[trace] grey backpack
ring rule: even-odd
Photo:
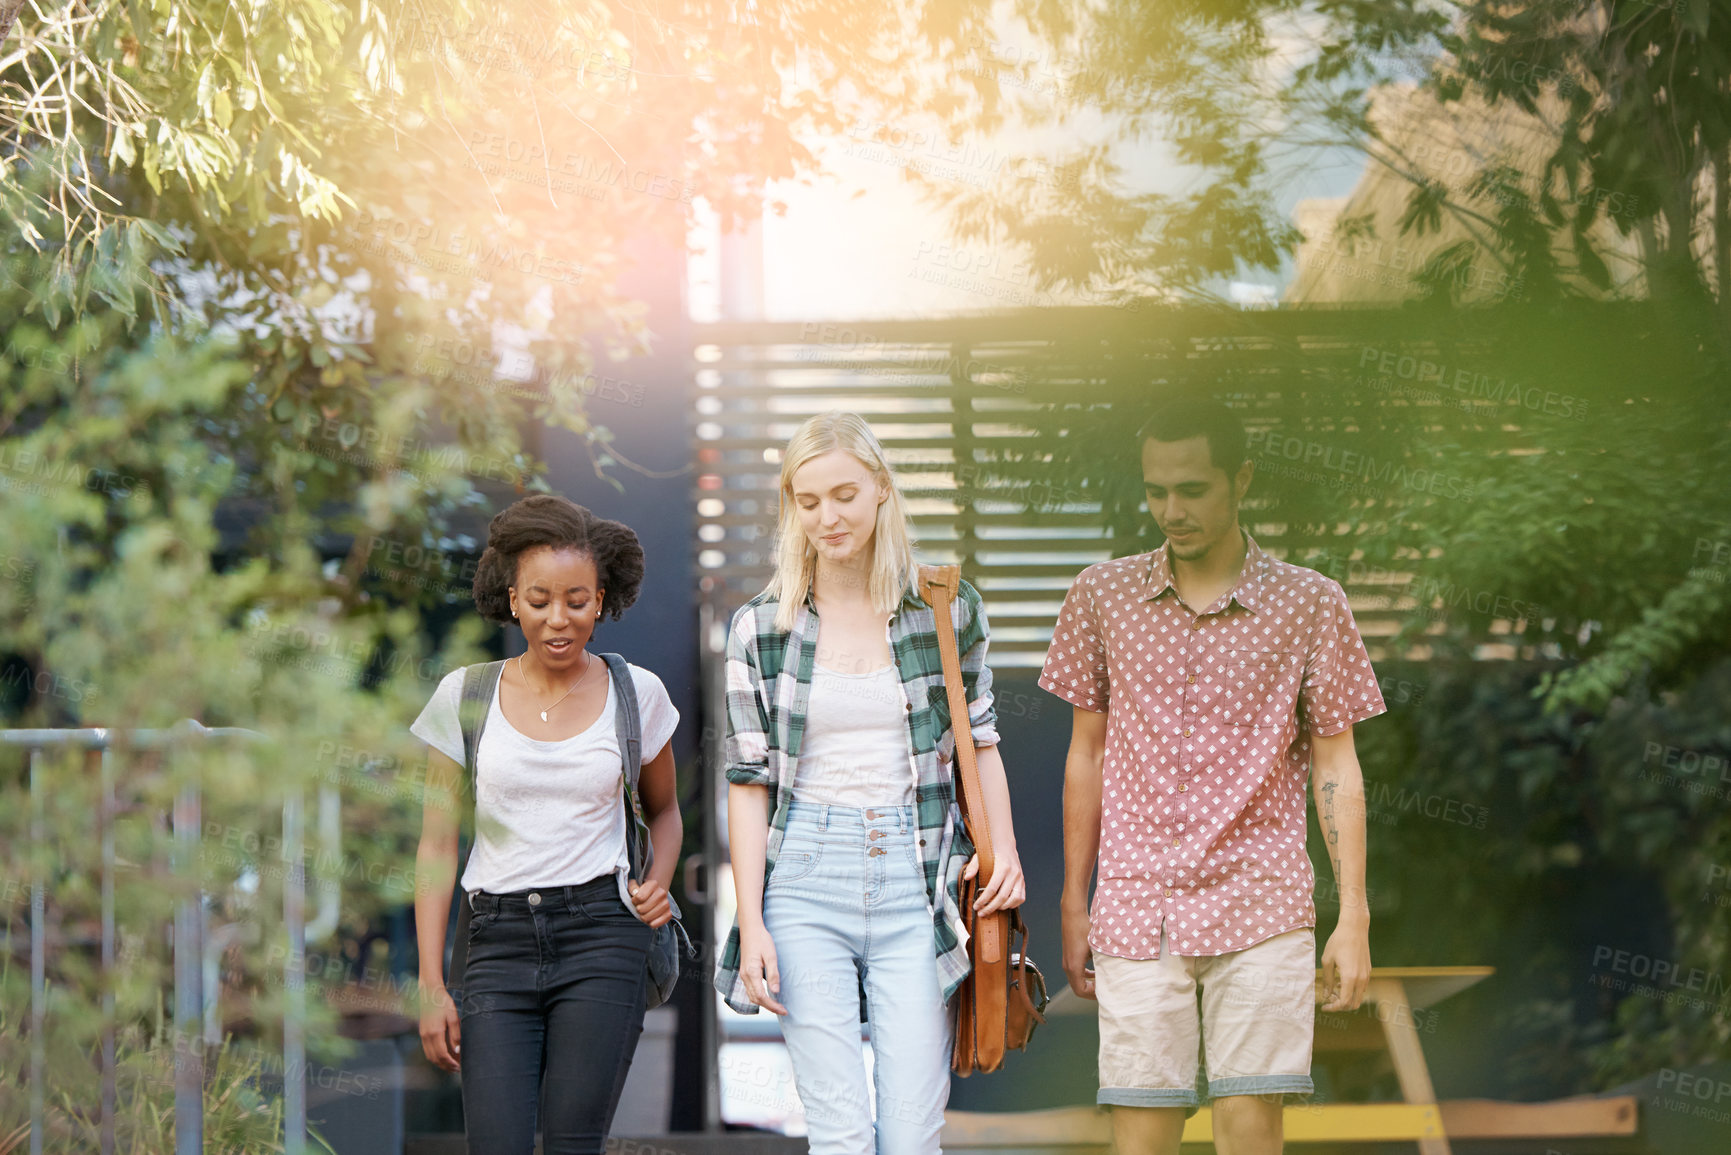
[[[615,716],[615,733],[622,757],[623,800],[627,813],[627,852],[632,878],[642,881],[653,864],[653,848],[637,794],[642,761],[639,703],[626,659],[615,653],[599,654],[608,666],[618,706]],[[476,755],[504,662],[498,661],[466,666],[459,711],[464,743],[468,807],[466,825],[472,827]],[[668,895],[673,917],[653,932],[647,960],[646,1004],[652,1009],[668,999],[678,979],[681,944],[688,958],[696,955],[682,924],[680,906]],[[460,989],[465,971],[471,912],[460,882],[469,851],[465,850],[458,870],[457,901],[459,913],[446,984],[449,989]]]

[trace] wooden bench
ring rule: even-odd
[[[1284,1109],[1285,1139],[1290,1143],[1415,1142],[1420,1155],[1451,1155],[1450,1139],[1512,1139],[1553,1140],[1636,1135],[1638,1128],[1637,1102],[1633,1096],[1581,1097],[1538,1103],[1475,1100],[1437,1101],[1420,1041],[1415,1011],[1422,1011],[1490,976],[1493,967],[1373,967],[1364,1007],[1353,1013],[1320,1012],[1314,1050],[1317,1062],[1327,1065],[1342,1055],[1385,1053],[1400,1087],[1403,1102],[1300,1104]],[[1087,1106],[1023,1112],[947,1112],[942,1141],[946,1148],[1103,1149],[1111,1142],[1110,1115],[1098,1107]],[[1047,1014],[1097,1014],[1097,1003],[1076,996],[1065,985],[1051,1002]],[[1186,1122],[1184,1144],[1212,1144],[1211,1111],[1205,1107]],[[1318,1003],[1323,1000],[1318,972]]]

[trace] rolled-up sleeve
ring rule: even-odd
[[[1109,662],[1097,619],[1089,574],[1085,570],[1072,585],[1062,605],[1038,682],[1040,687],[1082,709],[1094,712],[1106,712],[1110,699]]]
[[[744,785],[771,785],[772,781],[768,766],[768,736],[769,720],[763,683],[757,657],[757,639],[754,627],[755,617],[749,605],[736,612],[729,632],[724,665],[725,679],[726,727],[724,746],[725,775],[729,782]]]
[[[976,746],[991,746],[999,743],[991,670],[987,662],[989,639],[989,625],[983,601],[977,591],[968,583],[962,581],[957,602],[962,620],[958,625],[958,647],[964,686],[968,692],[968,712],[973,741]]]
[[[1334,736],[1358,723],[1385,712],[1386,705],[1343,589],[1333,579],[1323,579],[1302,681],[1299,704],[1308,730],[1316,736]]]

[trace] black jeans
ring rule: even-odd
[[[502,894],[472,893],[467,967],[461,995],[461,1086],[470,1155],[531,1155],[539,1119],[544,1155],[601,1153],[642,1027],[646,1008],[646,957],[653,930],[621,901],[614,876],[607,875],[584,884]]]

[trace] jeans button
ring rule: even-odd
[[[528,903],[532,906],[538,906],[541,902],[541,897],[538,892],[531,892],[528,897]]]

